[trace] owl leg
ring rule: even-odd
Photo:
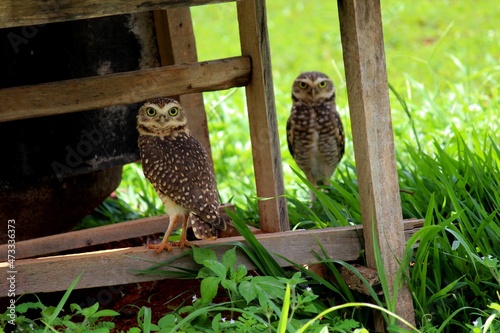
[[[170,219],[169,224],[161,243],[157,244],[148,244],[147,247],[151,249],[155,249],[157,254],[160,254],[163,250],[167,250],[169,252],[173,251],[172,250],[172,246],[170,245],[168,240],[177,222],[178,216],[179,215],[174,215],[170,217]]]
[[[188,241],[187,240],[187,233],[188,223],[189,214],[184,214],[183,216],[182,231],[180,239],[178,242],[173,242],[172,245],[178,247],[182,248],[185,247],[190,247],[190,245]]]
[[[306,174],[306,177],[309,182],[316,188],[318,187],[317,182],[315,178],[310,174]],[[310,200],[312,204],[316,199],[316,197],[314,191],[311,189],[309,190],[310,194]]]

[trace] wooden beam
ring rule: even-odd
[[[251,79],[246,88],[246,97],[248,110],[257,196],[266,200],[259,200],[260,224],[262,232],[276,232],[289,230],[289,226],[282,171],[282,167],[278,128],[274,98],[269,42],[266,20],[266,6],[264,0],[242,0],[237,3],[237,9],[239,25],[239,31],[242,55],[252,57],[252,70]]]
[[[36,0],[24,0],[20,1],[8,0],[0,0],[0,28],[4,28],[20,26],[40,25],[50,23],[116,15],[170,8],[182,6],[194,6],[226,2],[235,1],[233,0],[163,0],[157,1],[135,0],[109,0],[105,1],[83,0],[50,0],[46,1]]]
[[[182,253],[183,249],[176,248],[170,253],[165,252],[157,256],[153,250],[140,247],[86,253],[31,259],[16,260],[15,265],[16,294],[59,291],[67,288],[80,272],[85,272],[76,288],[85,288],[114,285],[162,279],[162,276],[144,275],[137,275],[131,271],[146,269],[155,264]],[[328,250],[328,255],[333,259],[349,261],[356,260],[362,248],[362,226],[351,226],[314,230],[293,231],[278,233],[256,234],[257,239],[270,253],[281,255],[297,263],[304,264],[317,262],[313,252],[321,253],[318,242]],[[220,255],[232,246],[233,242],[245,242],[242,237],[233,237],[229,238],[220,238],[215,241],[193,241],[193,245],[202,246],[218,244],[222,246],[213,248]],[[186,256],[175,260],[172,264],[178,267],[191,268],[195,269],[199,268],[190,257]],[[238,263],[244,264],[249,269],[256,268],[241,251],[238,255]],[[422,225],[422,221],[409,221],[404,224],[409,230]],[[0,271],[8,276],[9,266],[8,262],[1,262]],[[6,295],[9,287],[7,283],[1,283],[0,288],[0,294]],[[276,256],[278,263],[283,266],[291,266],[288,262]],[[3,280],[5,280],[5,275],[1,275]]]
[[[338,6],[343,53],[344,59],[357,173],[362,211],[363,226],[368,266],[376,269],[373,233],[373,227],[378,239],[378,246],[382,255],[385,273],[387,275],[391,297],[397,292],[395,303],[397,314],[411,323],[414,323],[414,311],[410,290],[401,277],[407,268],[400,268],[399,262],[403,257],[405,246],[403,225],[401,221],[402,214],[395,158],[393,134],[391,120],[380,5],[380,1],[350,0],[338,0]]]
[[[190,9],[189,7],[179,7],[165,10],[160,10],[154,11],[154,16],[158,47],[162,66],[172,65],[198,61],[197,51]],[[178,100],[188,112],[188,121],[189,129],[197,139],[204,147],[211,160],[212,158],[207,119],[202,93],[196,93],[170,97]]]
[[[109,106],[136,103],[155,97],[178,95],[183,94],[227,89],[246,85],[249,80],[251,68],[251,62],[249,57],[236,57],[221,60],[184,64],[86,78],[76,79],[29,86],[0,89],[0,99],[3,103],[0,107],[0,122],[53,115],[101,108]]]
[[[161,233],[163,235],[169,222],[169,215],[162,215],[160,216],[150,217],[98,227],[63,233],[16,242],[16,259],[33,258],[60,252],[84,248],[94,245],[104,244],[112,242],[135,238]],[[232,226],[228,215],[225,209],[234,210],[234,205],[227,204],[220,207],[219,212],[221,216],[228,224],[228,228],[224,231],[219,233],[219,237],[228,237],[239,235]],[[0,244],[0,262],[7,260],[8,248],[8,244]],[[258,233],[257,229],[253,228],[254,233]],[[180,224],[175,227],[180,228]]]

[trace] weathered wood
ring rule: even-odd
[[[165,66],[199,61],[198,60],[194,33],[190,9],[189,7],[179,7],[165,10],[154,11],[154,15],[158,47],[160,53],[161,65]],[[207,120],[202,93],[197,93],[178,96],[169,96],[180,101],[181,105],[188,111],[188,122],[190,130],[207,151],[213,165]]]
[[[410,290],[401,277],[402,271],[398,262],[403,256],[405,246],[403,225],[400,220],[402,216],[396,167],[393,136],[391,120],[380,6],[380,1],[350,0],[338,0],[338,5],[343,53],[346,72],[346,78],[358,179],[368,266],[375,268],[374,240],[372,232],[374,227],[377,237],[391,296],[397,291],[396,306],[397,314],[414,324],[414,311]]]
[[[246,95],[250,127],[254,169],[256,182],[257,196],[268,200],[259,200],[260,223],[261,229],[265,232],[276,232],[289,230],[289,226],[286,202],[284,195],[284,186],[282,172],[281,156],[273,88],[268,32],[266,22],[266,8],[264,0],[245,0],[237,2],[240,40],[242,55],[252,57],[252,74],[250,82],[246,87]]]
[[[21,1],[9,0],[0,0],[0,28],[22,26],[39,25],[49,23],[75,20],[147,11],[177,7],[182,6],[193,6],[226,2],[230,2],[235,0],[165,0],[157,1],[135,0],[110,0],[104,1],[82,0],[50,0],[46,1],[36,0],[25,0]]]
[[[73,280],[81,271],[85,273],[76,288],[83,288],[96,287],[162,279],[162,276],[137,276],[130,270],[149,268],[152,264],[161,262],[176,255],[181,254],[184,250],[175,247],[171,253],[165,252],[157,256],[153,250],[140,247],[102,251],[89,253],[31,259],[16,260],[15,264],[16,276],[16,294],[57,291],[67,289]],[[352,226],[315,230],[291,231],[280,233],[264,233],[256,235],[261,244],[271,253],[281,255],[299,264],[313,263],[318,262],[312,252],[321,253],[318,242],[325,248],[332,259],[351,261],[357,259],[362,247],[361,240],[362,226]],[[244,242],[241,236],[230,238],[220,238],[215,241],[195,241],[191,244],[199,246],[219,244],[227,245],[213,248],[220,255],[232,246],[231,242]],[[193,268],[198,267],[189,256],[176,259],[172,264],[178,267]],[[246,257],[243,253],[239,253],[237,262],[246,265],[248,269],[256,268]],[[0,263],[1,278],[5,281],[5,275],[8,271],[8,262]],[[422,225],[419,221],[406,222],[409,231],[415,226]],[[8,288],[7,284],[3,283],[0,286],[0,294],[6,295]],[[289,266],[288,261],[275,257],[279,264],[283,266]]]
[[[0,99],[3,103],[0,107],[0,122],[88,110],[101,108],[114,105],[120,105],[141,102],[153,97],[168,96],[190,93],[228,89],[232,87],[244,86],[248,83],[251,69],[251,60],[247,57],[235,57],[220,60],[169,66],[87,78],[68,80],[37,85],[0,89]]]
[[[166,230],[169,220],[169,215],[150,217],[98,227],[52,235],[33,239],[16,242],[16,259],[31,258],[71,250],[84,248],[89,246],[102,244],[129,239],[151,235],[158,233],[163,234]],[[228,224],[228,228],[219,235],[219,237],[231,237],[239,234],[235,230],[230,223],[230,219],[226,212],[226,209],[234,210],[234,205],[223,205],[220,209],[221,216]],[[8,244],[0,244],[0,262],[7,260],[8,248]],[[254,227],[253,232],[258,233]],[[180,227],[180,224],[175,227]]]

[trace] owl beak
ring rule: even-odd
[[[165,123],[166,121],[166,116],[165,115],[161,115],[160,117],[160,121],[161,123]]]
[[[317,92],[316,88],[312,88],[312,92],[311,92],[313,99],[315,99]]]

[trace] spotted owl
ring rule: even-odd
[[[286,128],[288,149],[299,167],[304,173],[308,181],[314,185],[330,185],[329,181],[341,159],[344,153],[344,132],[342,123],[335,104],[335,88],[331,79],[326,75],[320,72],[306,72],[301,74],[295,79],[292,89],[292,98],[293,104]],[[311,202],[315,200],[314,192],[310,191]]]
[[[158,254],[164,250],[171,251],[172,245],[181,247],[189,245],[186,238],[186,231],[189,224],[192,228],[197,239],[217,239],[218,230],[224,230],[226,226],[224,221],[219,214],[219,201],[215,178],[207,152],[199,142],[193,137],[188,128],[186,112],[177,100],[166,98],[157,98],[148,101],[139,109],[137,120],[137,127],[139,134],[138,144],[144,175],[152,184],[165,206],[170,217],[169,224],[161,244],[149,244],[148,248],[154,248]],[[179,219],[182,221],[182,234],[179,242],[169,243],[168,239]]]

